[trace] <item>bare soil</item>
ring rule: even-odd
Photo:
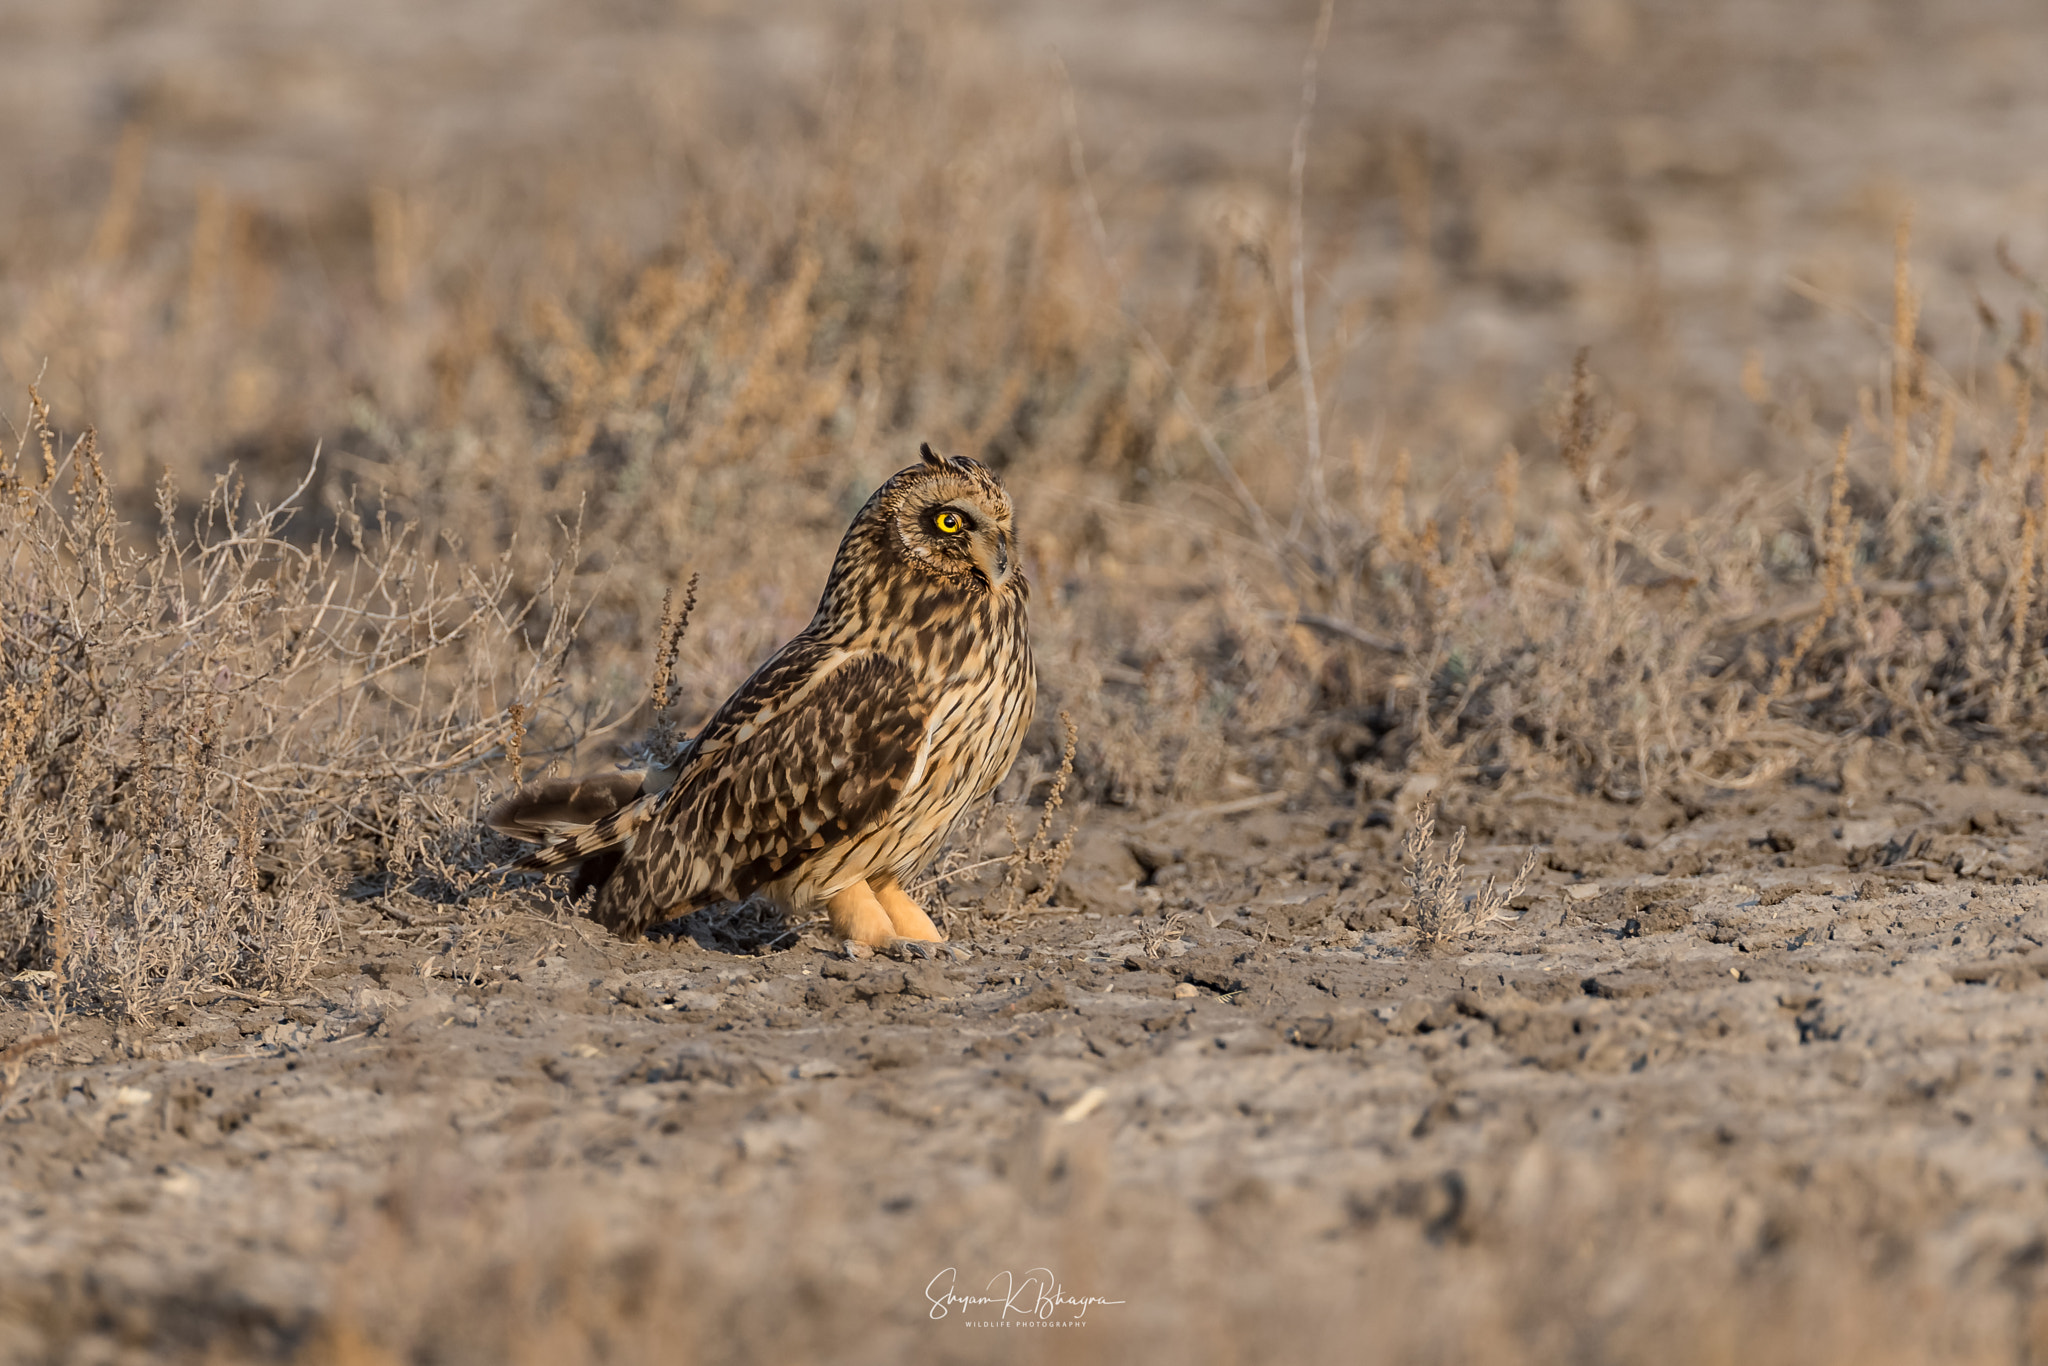
[[[1260,1358],[1258,1324],[1277,1325],[1293,1352],[1551,1346],[1629,1358],[1645,1279],[1679,1275],[1760,1315],[1778,1285],[1838,1306],[1852,1283],[1891,1287],[1922,1344],[1947,1295],[1968,1306],[1967,1343],[2018,1351],[2040,1256],[2044,1095],[2038,1036],[2048,1017],[2047,799],[1939,776],[1872,781],[1861,765],[1837,785],[1631,808],[1525,792],[1449,813],[1485,832],[1477,861],[1504,867],[1539,839],[1547,861],[1514,926],[1428,954],[1404,924],[1396,846],[1413,788],[1349,806],[1276,794],[1148,820],[1093,812],[1052,909],[967,929],[935,961],[848,961],[812,929],[784,948],[734,946],[731,917],[637,945],[544,909],[464,926],[400,896],[357,902],[327,975],[293,1001],[219,997],[150,1032],[71,1020],[49,1068],[23,1078],[0,1115],[0,1352],[20,1360],[126,1360],[179,1352],[369,1360],[402,1316],[420,1360],[501,1360],[522,1321],[618,1334],[657,1314],[625,1287],[680,1277],[702,1298],[661,1310],[688,1321],[691,1357],[964,1360],[1010,1351],[1065,1356],[1074,1341],[963,1325],[1078,1318],[1092,1351],[1207,1349],[1205,1322]],[[1043,1267],[1087,1307],[947,1303]],[[1378,1307],[1383,1332],[1366,1341],[1318,1309],[1335,1292]],[[0,1018],[9,1040],[39,1028],[17,1007]]]

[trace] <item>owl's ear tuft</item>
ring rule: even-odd
[[[944,471],[949,467],[947,458],[936,453],[928,443],[921,443],[920,450],[921,455],[926,465],[934,469]]]

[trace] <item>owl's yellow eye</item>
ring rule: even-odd
[[[935,517],[934,524],[937,530],[944,534],[957,534],[962,530],[963,522],[961,517],[957,513],[950,511],[942,511]]]

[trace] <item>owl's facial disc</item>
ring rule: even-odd
[[[926,507],[918,518],[921,535],[938,561],[974,573],[993,591],[1007,586],[1016,564],[1011,532],[1005,521],[999,521],[978,499],[956,498],[938,500]]]

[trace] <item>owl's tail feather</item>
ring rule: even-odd
[[[650,816],[657,797],[672,781],[672,770],[619,770],[577,778],[548,779],[525,787],[499,801],[485,814],[484,824],[508,836],[540,845],[513,861],[510,868],[545,872],[578,870],[574,893],[601,886],[618,864],[639,825]]]
[[[497,802],[484,816],[484,823],[499,832],[523,841],[550,844],[575,827],[591,825],[630,803],[641,794],[645,773],[641,770],[617,770],[583,777],[548,779],[525,786]],[[552,859],[541,866],[564,866]],[[550,851],[542,849],[527,857],[533,858]]]

